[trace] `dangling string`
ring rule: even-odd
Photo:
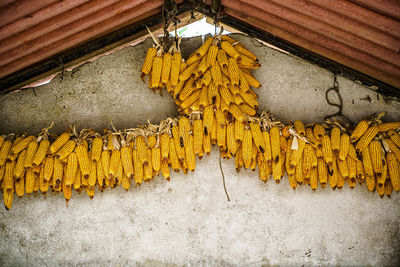
[[[334,79],[333,87],[327,89],[325,95],[327,103],[330,105],[338,108],[338,110],[336,113],[329,115],[324,118],[325,121],[337,121],[335,117],[341,117],[345,119],[347,125],[346,129],[353,126],[353,122],[347,117],[343,114],[343,100],[340,94],[339,89],[339,85],[337,79],[337,74],[335,73],[333,77]],[[339,103],[332,102],[329,98],[329,94],[331,91],[335,92],[338,98],[339,102]]]

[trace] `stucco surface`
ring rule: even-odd
[[[265,184],[258,180],[258,172],[246,171],[236,172],[233,160],[222,160],[228,191],[232,200],[228,203],[223,190],[217,150],[213,149],[211,155],[197,162],[196,172],[187,174],[173,173],[169,184],[160,176],[151,182],[125,192],[122,188],[98,192],[92,201],[84,194],[74,194],[67,209],[63,196],[48,193],[46,198],[41,195],[15,199],[12,210],[0,209],[0,265],[7,266],[80,264],[93,266],[104,265],[172,266],[191,265],[265,266],[276,265],[400,265],[400,198],[398,194],[382,199],[358,185],[353,191],[347,185],[341,190],[322,189],[312,192],[310,188],[302,186],[293,192],[285,177],[279,185],[271,180]],[[178,114],[172,99],[165,93],[163,97],[153,94],[139,79],[142,61],[151,42],[147,41],[134,47],[128,47],[83,66],[71,73],[65,73],[63,78],[58,76],[48,84],[32,90],[0,96],[0,133],[19,132],[37,133],[52,121],[56,123],[54,131],[59,132],[67,127],[66,120],[80,128],[92,128],[99,131],[110,126],[110,117],[117,128],[132,127],[147,121],[158,123],[161,119]],[[326,105],[325,92],[333,83],[332,73],[307,62],[271,49],[245,36],[236,36],[259,57],[262,67],[254,72],[264,87],[258,89],[260,108],[270,110],[283,121],[300,119],[305,122],[322,121],[324,116],[335,112],[336,108]],[[388,120],[400,120],[400,103],[386,102],[374,92],[354,82],[338,77],[345,115],[356,121],[371,114],[386,111]],[[183,41],[183,51],[187,55],[201,43],[201,37]]]

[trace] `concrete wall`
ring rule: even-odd
[[[308,187],[301,187],[294,191],[290,188],[286,178],[278,185],[271,181],[264,184],[258,180],[258,173],[249,171],[236,173],[233,160],[221,161],[232,202],[227,202],[224,194],[218,160],[218,151],[214,149],[211,155],[197,162],[196,172],[186,175],[173,173],[170,184],[160,177],[152,182],[126,192],[120,188],[97,193],[93,201],[84,194],[74,194],[67,209],[62,195],[53,195],[16,199],[11,210],[0,209],[0,265],[56,265],[60,264],[109,265],[168,266],[179,265],[245,265],[252,266],[291,265],[400,265],[400,198],[398,194],[383,199],[359,186],[352,190],[346,185],[342,190],[320,189],[313,193]],[[170,96],[153,95],[139,79],[141,66],[146,50],[152,43],[148,40],[143,44],[127,48],[97,60],[61,77],[57,77],[49,84],[32,90],[0,96],[0,133],[21,132],[35,133],[55,120],[57,133],[68,127],[63,119],[76,123],[78,127],[100,130],[109,126],[110,117],[118,128],[131,127],[146,121],[157,122],[169,116],[178,115]],[[336,109],[325,104],[325,92],[333,83],[332,74],[307,62],[268,48],[249,38],[241,36],[237,38],[251,49],[260,59],[262,67],[254,73],[264,86],[259,91],[261,108],[272,110],[282,121],[300,119],[306,122],[321,121],[325,115],[333,113]],[[398,102],[386,103],[374,92],[339,76],[340,91],[344,100],[344,113],[353,120],[358,120],[375,112],[388,111],[387,120],[400,119],[400,106]],[[186,55],[201,43],[200,37],[182,41]],[[369,95],[371,102],[362,100]]]

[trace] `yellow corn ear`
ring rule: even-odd
[[[374,140],[370,142],[369,147],[370,154],[373,168],[375,173],[378,178],[382,175],[383,167],[383,162],[382,148],[380,142]]]
[[[345,160],[347,156],[350,144],[350,140],[348,135],[346,134],[344,134],[340,136],[340,145],[338,157],[341,160]]]
[[[305,135],[307,139],[313,146],[313,147],[317,149],[318,148],[322,148],[322,144],[321,144],[320,140],[315,137],[312,129],[310,128],[306,128],[306,133]]]
[[[185,143],[185,151],[187,166],[190,171],[194,171],[195,169],[196,163],[195,163],[194,144],[194,140],[192,135],[189,135]]]
[[[60,186],[63,179],[64,173],[64,167],[60,159],[54,159],[53,166],[53,176],[52,174],[53,180],[54,181],[53,183],[57,186],[55,187]]]
[[[252,153],[252,144],[253,142],[252,137],[252,133],[250,129],[245,129],[244,131],[244,135],[242,143],[243,161],[245,169],[249,168],[251,163]]]
[[[171,85],[173,88],[177,86],[179,77],[180,69],[181,65],[182,57],[180,52],[175,52],[172,57],[171,70],[170,78],[171,84]]]
[[[235,136],[235,127],[233,123],[228,123],[226,133],[227,137],[227,148],[230,154],[233,156],[236,154],[237,148]]]
[[[157,55],[157,56],[154,57],[153,62],[151,74],[151,80],[152,88],[162,87],[161,86],[161,77],[162,71],[163,61],[162,57]]]
[[[390,149],[396,156],[399,161],[400,161],[400,148],[396,146],[396,145],[391,139],[387,138],[384,140]]]
[[[153,168],[151,162],[152,157],[151,150],[150,148],[146,148],[149,160],[149,164],[145,166],[144,167],[144,181],[147,182],[151,180],[153,175]]]
[[[217,56],[217,60],[221,67],[221,69],[225,69],[226,68],[227,70],[228,66],[228,63],[229,65],[226,53],[223,49],[219,49],[218,52]]]
[[[258,152],[257,155],[257,163],[259,171],[259,176],[260,180],[264,182],[265,183],[268,179],[268,166],[264,158],[264,156],[262,153]]]
[[[75,152],[72,152],[68,157],[67,167],[66,170],[65,175],[65,179],[66,185],[72,185],[74,181],[77,169],[78,169],[78,160]]]
[[[41,168],[39,175],[39,187],[40,191],[44,194],[42,195],[46,195],[47,192],[50,185],[50,181],[46,181],[44,178],[44,168]]]
[[[180,73],[179,78],[180,81],[185,81],[191,77],[192,76],[194,76],[194,72],[196,71],[198,67],[200,62],[198,61],[190,65],[189,65]]]
[[[218,63],[217,62],[213,62],[213,64],[211,66],[211,74],[213,82],[217,88],[221,86],[222,86],[222,75],[220,67]]]
[[[168,134],[167,133],[163,133],[162,135],[161,133],[160,142],[161,156],[163,160],[167,160],[169,155],[169,149],[170,151],[169,144],[169,140],[170,138]]]
[[[213,38],[211,37],[209,37],[197,50],[195,53],[198,58],[201,58],[207,54],[207,52],[212,44],[213,42]],[[189,62],[188,64],[190,65]]]
[[[5,189],[6,190],[12,189],[14,186],[14,181],[13,172],[16,164],[15,161],[7,161],[5,165],[5,171],[3,180],[2,184],[3,188],[3,193]]]
[[[121,148],[121,160],[124,172],[127,177],[128,178],[130,179],[133,175],[134,171],[133,170],[133,164],[132,151],[131,147],[127,146],[125,146]]]
[[[35,193],[39,191],[39,185],[40,187],[39,180],[39,176],[40,170],[43,168],[39,167],[33,167],[37,169],[38,169],[35,173],[35,169],[34,171],[35,175],[34,187],[33,192],[35,192]]]
[[[368,190],[370,191],[374,190],[375,186],[375,181],[374,183],[375,178],[370,153],[368,145],[362,152],[362,158],[363,166],[365,174],[365,180],[367,184]],[[372,181],[373,179],[373,183]]]
[[[170,180],[170,171],[168,163],[164,161],[162,161],[160,166],[161,172],[164,178],[169,182]],[[178,170],[179,172],[179,169]]]
[[[97,162],[100,160],[103,144],[103,142],[102,138],[98,137],[95,137],[92,142],[91,153],[91,159],[93,162]]]
[[[237,86],[239,85],[240,75],[239,71],[240,71],[236,61],[237,60],[231,57],[228,60],[228,68],[229,76],[231,83],[233,86]]]
[[[164,53],[163,57],[163,61],[161,78],[161,82],[163,86],[166,86],[170,78],[171,69],[172,59],[172,55],[169,53]]]
[[[185,143],[181,143],[180,136],[179,132],[180,132],[178,125],[176,125],[172,127],[172,134],[174,141],[175,146],[175,150],[179,160],[184,160],[185,156],[184,145],[184,144]],[[183,138],[182,141],[183,142]]]
[[[49,151],[50,143],[48,140],[44,139],[40,141],[39,146],[35,153],[32,161],[32,165],[33,167],[38,166],[40,166],[44,159],[48,151]]]
[[[363,120],[359,122],[352,133],[350,137],[350,142],[352,143],[356,142],[359,138],[361,138],[365,132],[368,128],[368,122],[364,120]]]
[[[206,152],[208,156],[209,155],[211,150],[211,136],[209,135],[205,135],[204,133],[203,138],[203,150],[205,154]]]
[[[250,123],[250,127],[252,134],[254,142],[259,152],[264,153],[265,151],[265,145],[263,136],[261,132],[260,125],[259,127],[258,123],[252,122]]]
[[[54,160],[53,156],[49,155],[45,158],[45,159],[43,167],[44,171],[44,180],[46,181],[50,181],[53,175],[54,171]]]
[[[203,86],[203,89],[202,87],[199,99],[199,105],[200,109],[203,109],[209,104],[208,99],[208,88],[207,86]]]
[[[247,104],[243,103],[241,105],[240,103],[240,107],[239,105],[241,111],[245,114],[251,116],[255,116],[256,114],[256,110],[254,108]]]
[[[231,104],[229,107],[229,112],[238,122],[243,123],[245,122],[246,118],[244,114],[240,109],[238,105],[234,104]]]
[[[134,148],[132,152],[134,171],[134,179],[136,184],[140,186],[143,181],[143,165],[138,154],[139,154],[137,150],[135,149]],[[146,151],[147,153],[147,150]]]
[[[12,142],[9,140],[5,140],[0,150],[0,166],[4,166],[6,162],[7,156],[12,146]]]
[[[237,152],[235,157],[235,161],[236,171],[239,172],[240,172],[240,171],[243,166],[243,153],[242,144],[237,144]]]
[[[397,147],[400,147],[400,135],[396,132],[393,130],[389,130],[387,133],[389,137],[392,141]]]
[[[273,161],[272,164],[272,174],[274,179],[276,183],[280,183],[280,180],[283,174],[284,158],[284,157],[281,152],[278,157],[278,162]]]
[[[322,151],[324,159],[330,167],[332,165],[333,159],[333,155],[331,143],[331,140],[328,135],[323,135],[321,140],[322,146]]]
[[[294,173],[295,175],[295,167],[294,167],[290,165],[290,161],[292,150],[290,148],[292,145],[293,139],[289,139],[288,144],[289,149],[286,151],[285,156],[285,165],[286,171],[288,175],[288,176],[293,176],[292,179],[295,180]],[[290,186],[294,189],[292,185],[291,183]],[[289,177],[289,183],[291,178]],[[297,181],[296,183],[296,188],[297,186]]]
[[[244,71],[242,71],[242,73],[244,77],[247,81],[247,83],[251,86],[255,88],[260,88],[261,86],[260,82],[250,74],[249,74]]]
[[[321,139],[324,134],[325,136],[325,130],[323,126],[319,124],[315,124],[317,125],[314,125],[313,131],[314,135],[317,139]]]
[[[227,41],[222,41],[221,43],[221,47],[228,55],[232,57],[236,60],[240,60],[240,53],[236,50],[232,44]]]
[[[295,130],[299,135],[304,137],[305,135],[305,130],[304,126],[302,122],[298,120],[297,119],[294,123],[294,126]]]
[[[191,95],[196,89],[195,85],[195,81],[194,78],[189,78],[191,79],[187,80],[182,90],[180,91],[179,96],[179,100],[182,101],[183,101]]]
[[[157,49],[154,47],[150,47],[147,51],[146,55],[145,60],[142,67],[142,77],[149,74],[151,70],[152,66],[152,64],[153,60],[157,53]]]
[[[348,179],[349,177],[349,172],[347,162],[346,160],[343,161],[338,159],[337,162],[338,169],[342,177],[344,177],[344,179]]]
[[[386,156],[388,171],[389,176],[394,190],[399,193],[400,189],[400,165],[399,161],[396,159],[396,155],[392,152],[388,152]]]
[[[332,164],[328,166],[329,183],[331,188],[334,189],[338,186],[337,185],[339,177],[339,172],[337,166],[336,159],[332,159]],[[324,137],[326,136],[325,134]]]
[[[317,168],[312,168],[310,175],[310,186],[313,191],[315,191],[317,189],[318,185],[318,172]]]
[[[292,143],[297,142],[297,150],[292,144],[291,152],[290,165],[294,167],[298,165],[302,159],[303,152],[306,144],[304,141],[295,137],[295,138]],[[272,139],[271,141],[271,146],[272,144]]]
[[[64,197],[66,201],[66,203],[68,203],[68,202],[70,199],[72,195],[72,187],[71,185],[67,185],[65,180],[63,180],[62,189]],[[67,205],[69,204],[65,204]]]
[[[335,156],[338,156],[340,147],[340,129],[336,127],[334,127],[331,131],[331,142],[332,150]]]
[[[140,135],[136,137],[136,144],[138,156],[140,161],[142,165],[147,166],[149,162],[147,150],[147,146],[145,140],[145,138],[141,135]]]
[[[19,181],[24,171],[24,163],[26,155],[26,150],[23,150],[20,154],[19,152],[18,158],[16,162],[15,166],[13,170],[13,176],[16,181]]]
[[[62,148],[58,150],[58,151],[55,155],[56,158],[62,159],[66,159],[69,155],[71,153],[74,151],[76,144],[74,140],[70,140],[66,142]]]
[[[90,163],[87,149],[85,147],[82,143],[75,148],[75,150],[78,160],[79,164],[81,173],[84,178],[86,179],[89,177],[90,171]]]
[[[50,153],[53,154],[55,153],[65,145],[68,141],[70,137],[70,133],[66,132],[63,132],[50,146]],[[42,143],[44,141],[43,139]],[[46,152],[47,154],[47,151]]]
[[[204,135],[208,136],[211,132],[213,122],[214,118],[214,111],[212,106],[210,105],[208,106],[206,106],[203,113],[203,127]]]
[[[217,127],[217,144],[219,148],[225,151],[227,146],[226,143],[226,127],[225,122],[222,124],[218,124]]]
[[[203,122],[201,119],[198,119],[194,120],[193,128],[194,144],[194,152],[197,156],[202,150],[203,144]]]
[[[113,151],[112,151],[110,159],[109,168],[108,177],[110,178],[115,176],[119,165],[121,160],[121,155],[120,150],[115,150]]]
[[[276,127],[272,127],[270,130],[270,135],[272,160],[273,162],[278,163],[280,154],[280,132],[278,128]]]
[[[343,177],[340,171],[338,171],[337,174],[338,174],[337,177],[337,183],[336,187],[339,189],[343,188],[343,187],[345,183],[345,177]],[[337,158],[335,156],[336,161],[338,162]],[[338,169],[339,170],[339,166]]]
[[[363,184],[365,179],[365,174],[363,165],[362,161],[358,160],[356,160],[356,169],[357,167],[356,175],[358,176],[356,176],[359,183],[359,184]]]
[[[103,150],[101,156],[101,160],[102,172],[105,177],[108,178],[109,173],[110,159],[110,152],[106,150]]]
[[[25,176],[25,189],[27,194],[31,194],[33,192],[35,179],[35,175],[32,170],[32,168],[28,168],[26,171]]]
[[[89,176],[87,180],[87,185],[90,187],[94,187],[96,183],[97,177],[97,166],[96,162],[92,161],[90,163],[90,172]]]
[[[239,93],[243,100],[249,105],[254,108],[257,108],[258,106],[258,102],[254,96],[251,93],[245,92],[242,90],[240,90]]]
[[[372,140],[377,134],[378,133],[378,129],[377,126],[371,126],[366,130],[364,134],[357,143],[356,146],[356,150],[357,152],[361,152],[365,147],[367,147]]]
[[[222,99],[227,106],[229,106],[233,101],[233,97],[229,89],[228,88],[223,86],[223,87],[220,88],[220,94]]]
[[[190,107],[190,109],[192,105],[199,100],[201,92],[201,90],[198,90],[193,92],[192,91],[191,95],[186,98],[181,104],[181,108],[185,109]]]
[[[102,160],[98,160],[96,164],[96,170],[97,182],[100,190],[104,190],[104,185],[105,175],[103,171]]]
[[[250,168],[252,171],[256,171],[255,170],[257,166],[257,153],[258,151],[253,141],[252,152],[252,157],[251,161]]]
[[[349,157],[346,158],[348,168],[349,176],[349,184],[352,189],[354,187],[356,183],[357,171],[357,162],[353,158]]]
[[[74,189],[79,193],[81,192],[80,189],[82,182],[82,174],[79,168],[77,170],[73,184]]]
[[[303,175],[305,179],[309,180],[310,178],[312,166],[312,153],[311,151],[312,147],[311,145],[307,143],[305,146],[303,154]]]
[[[265,129],[262,133],[265,147],[264,152],[264,156],[267,163],[270,164],[272,160],[272,154],[271,148],[270,135],[268,131],[266,130]]]
[[[12,208],[14,193],[14,188],[10,188],[12,189],[3,190],[3,200],[6,210],[10,210]]]
[[[184,116],[181,116],[179,119],[178,123],[179,127],[179,136],[180,146],[184,148],[184,144],[188,141],[190,129],[190,122],[188,118]]]
[[[321,185],[322,188],[325,188],[328,180],[328,169],[326,163],[323,158],[318,158],[318,165],[317,165],[319,181]]]
[[[23,165],[24,165],[24,168],[28,168],[32,167],[32,163],[34,156],[35,153],[38,147],[38,144],[35,140],[30,142],[27,148],[27,150],[25,158]]]
[[[182,90],[184,86],[185,82],[186,81],[179,80],[177,85],[174,89],[173,91],[173,95],[174,99],[178,100],[180,95],[180,93]]]
[[[217,45],[214,44],[210,46],[207,53],[206,62],[207,66],[211,66],[213,64],[217,61],[217,57],[218,51],[219,50]]]
[[[12,151],[10,151],[14,154],[19,154],[22,150],[26,149],[30,142],[34,140],[35,138],[35,136],[30,136],[23,138],[20,142],[16,143],[12,148]]]
[[[211,70],[209,68],[204,74],[201,80],[201,85],[204,87],[208,87],[212,80]]]
[[[383,123],[379,124],[378,125],[377,127],[379,132],[386,132],[390,130],[395,130],[399,128],[400,128],[400,122],[391,122],[387,123]]]
[[[152,161],[152,165],[154,172],[158,173],[160,171],[161,157],[161,152],[159,147],[154,147],[151,149]]]
[[[179,171],[181,167],[180,164],[176,150],[175,140],[173,138],[169,138],[169,146],[170,150],[169,153],[169,157],[171,164],[172,169],[176,172],[180,172]],[[164,162],[168,162],[165,160],[161,161]]]

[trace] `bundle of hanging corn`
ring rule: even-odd
[[[222,27],[220,33],[207,39],[186,61],[179,62],[178,59],[172,61],[168,60],[169,56],[165,60],[165,53],[163,58],[154,56],[156,53],[155,48],[149,48],[143,67],[142,73],[149,73],[152,61],[151,83],[150,88],[154,88],[155,84],[160,88],[165,86],[167,90],[174,98],[179,107],[179,111],[185,114],[200,110],[210,113],[216,113],[217,117],[222,117],[224,113],[231,113],[235,119],[242,121],[246,120],[246,115],[252,116],[256,114],[256,110],[258,106],[257,95],[250,87],[258,88],[262,85],[255,79],[251,73],[251,69],[256,69],[260,67],[257,57],[238,42],[226,35],[221,35],[223,30]],[[153,37],[154,43],[159,42]]]
[[[18,197],[40,191],[45,195],[50,188],[53,192],[62,192],[67,202],[71,197],[73,188],[80,194],[83,189],[93,199],[96,187],[101,191],[121,185],[124,189],[129,190],[132,180],[137,187],[144,181],[151,181],[161,172],[165,179],[170,180],[170,168],[178,173],[181,169],[185,174],[196,169],[196,155],[201,159],[204,155],[210,153],[212,144],[217,144],[222,157],[227,158],[235,157],[236,171],[242,168],[254,170],[258,167],[260,180],[266,182],[271,174],[278,184],[286,172],[291,187],[295,190],[298,185],[305,184],[316,190],[319,184],[324,189],[328,183],[332,189],[343,187],[346,181],[352,189],[357,181],[371,191],[376,190],[381,198],[385,194],[390,197],[392,190],[400,191],[400,122],[382,123],[379,118],[360,121],[353,130],[346,129],[336,122],[321,124],[304,125],[300,120],[286,125],[273,119],[271,114],[264,112],[258,117],[250,117],[245,121],[240,121],[230,117],[224,121],[220,121],[213,115],[209,123],[204,120],[204,113],[194,111],[190,116],[183,115],[176,119],[168,118],[157,125],[149,124],[121,131],[105,129],[102,135],[86,128],[78,133],[73,126],[59,136],[48,134],[49,128],[43,130],[38,137],[12,134],[0,137],[0,179],[5,207],[10,210],[15,192]],[[204,125],[211,124],[209,135],[204,130]]]

